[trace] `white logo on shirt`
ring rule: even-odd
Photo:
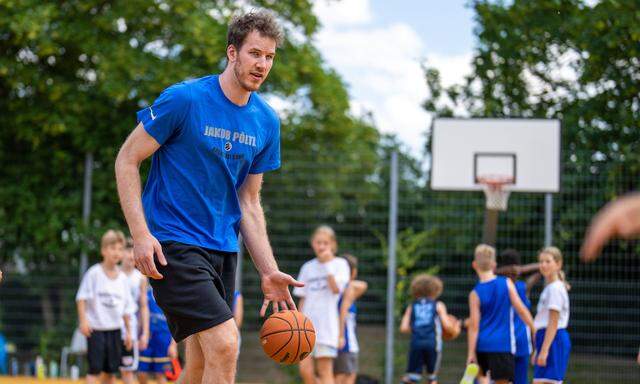
[[[230,151],[232,148],[232,144],[230,142],[226,142],[224,147],[225,151]]]
[[[150,113],[150,117],[151,115],[152,120],[155,120],[156,116],[154,115],[151,107],[149,107]]]

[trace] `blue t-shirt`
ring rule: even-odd
[[[427,298],[422,298],[412,302],[411,323],[411,348],[434,348],[440,351],[441,345],[441,338],[442,332],[440,320],[437,314],[437,302]]]
[[[515,353],[515,341],[513,325],[513,313],[508,291],[507,279],[502,276],[498,276],[490,281],[477,283],[474,289],[480,300],[480,309],[481,315],[479,331],[476,349],[479,352]]]
[[[513,312],[514,326],[514,331],[516,342],[516,356],[529,356],[531,353],[530,333],[526,325],[517,313]],[[515,287],[518,294],[524,305],[530,310],[531,306],[531,303],[526,295],[526,282],[519,280],[515,282]],[[511,310],[515,312],[515,309]]]
[[[252,93],[246,106],[234,105],[224,94],[218,80],[218,75],[214,75],[175,84],[164,90],[151,106],[137,112],[138,121],[143,123],[145,129],[161,146],[153,155],[150,173],[142,197],[143,206],[150,231],[160,241],[175,241],[219,251],[238,252],[237,238],[241,213],[237,192],[249,174],[258,174],[277,169],[280,165],[280,124],[277,115],[258,94]]]

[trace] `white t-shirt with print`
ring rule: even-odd
[[[567,328],[569,319],[570,307],[568,293],[564,282],[557,280],[552,283],[547,285],[542,292],[537,307],[537,313],[534,320],[534,325],[536,330],[546,328],[549,322],[549,311],[554,310],[559,312],[558,329],[562,329]]]
[[[90,268],[84,275],[76,296],[76,301],[82,300],[86,300],[86,313],[89,324],[92,329],[102,331],[122,329],[124,325],[123,316],[128,313],[131,317],[135,312],[135,308],[127,280],[126,276],[123,272],[119,271],[115,279],[109,278],[104,271],[101,264],[96,264]]]
[[[138,321],[139,311],[140,289],[142,281],[144,277],[140,271],[134,268],[129,274],[123,271],[123,273],[126,277],[130,292],[131,296],[133,302],[134,312],[130,317],[130,325],[132,332],[132,340],[137,340],[139,335]],[[126,330],[123,323],[123,326],[121,330],[123,339],[124,339]]]
[[[293,290],[294,295],[305,299],[302,311],[313,323],[316,333],[316,343],[337,348],[339,335],[339,319],[338,302],[340,295],[344,290],[349,281],[350,275],[350,269],[346,259],[337,257],[323,264],[316,259],[306,262],[302,267],[298,276],[298,280],[305,283],[305,287],[297,287]],[[332,292],[328,284],[327,277],[329,273],[333,275],[340,292],[336,294]]]

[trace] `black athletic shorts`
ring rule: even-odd
[[[196,246],[188,245],[176,242],[161,242],[163,253],[167,262],[166,266],[161,266],[155,257],[155,263],[158,270],[163,276],[161,280],[150,279],[155,299],[167,318],[168,326],[175,341],[179,342],[191,335],[215,326],[233,318],[231,308],[234,295],[236,262],[237,258],[236,253],[216,251]]]
[[[510,353],[501,353],[477,352],[478,363],[484,375],[490,374],[491,380],[505,380],[514,381],[515,361],[514,355]]]
[[[101,331],[95,329],[87,340],[88,373],[92,375],[97,375],[103,372],[110,374],[114,374],[119,372],[122,350],[121,330]]]

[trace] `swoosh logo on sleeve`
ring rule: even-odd
[[[156,117],[153,113],[153,111],[151,107],[149,107],[150,113],[150,115],[153,121],[154,119],[155,121]]]

